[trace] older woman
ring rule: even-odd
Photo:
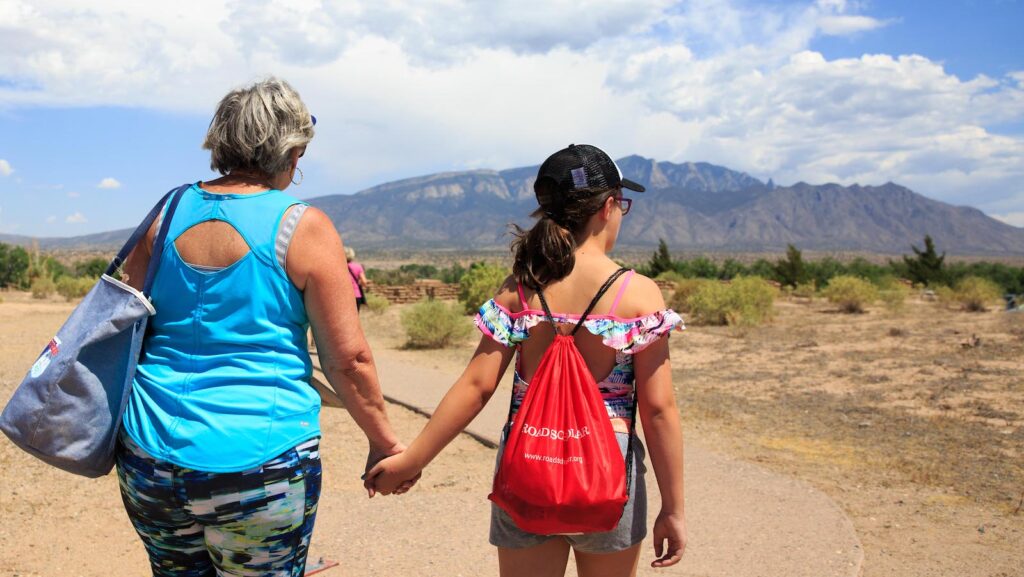
[[[403,449],[389,425],[372,355],[359,324],[343,243],[327,215],[282,192],[303,177],[297,165],[313,135],[315,121],[296,92],[284,81],[269,79],[225,95],[210,124],[204,145],[211,153],[211,167],[223,176],[193,185],[184,193],[172,220],[151,297],[158,311],[150,323],[123,426],[117,468],[124,505],[148,552],[154,575],[302,575],[320,491],[319,426],[320,398],[310,385],[311,365],[305,342],[306,327],[311,324],[325,374],[369,440],[368,466]],[[124,266],[128,282],[137,288],[142,283],[157,225]]]

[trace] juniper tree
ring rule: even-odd
[[[944,251],[941,256],[937,254],[933,240],[929,235],[925,235],[924,240],[925,247],[924,251],[911,244],[915,257],[903,256],[904,263],[909,280],[929,286],[933,286],[937,284],[943,284],[948,280],[944,264],[946,254]]]

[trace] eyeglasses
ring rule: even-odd
[[[618,197],[615,199],[624,217],[631,210],[632,199],[623,197]]]

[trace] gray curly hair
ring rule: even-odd
[[[203,148],[211,151],[211,169],[226,174],[237,169],[254,170],[269,175],[281,173],[289,168],[289,153],[293,148],[306,146],[314,136],[312,117],[299,95],[286,81],[271,77],[246,87],[231,91],[220,102],[208,129]]]

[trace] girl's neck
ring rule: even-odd
[[[601,256],[606,257],[613,246],[604,232],[586,235],[583,238],[577,239],[577,244],[576,255]]]

